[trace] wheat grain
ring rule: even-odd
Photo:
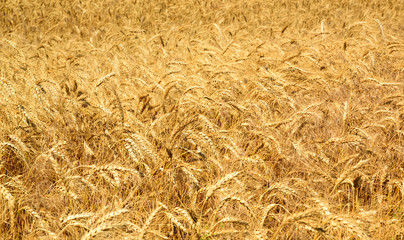
[[[162,210],[167,208],[164,204],[160,203],[159,204],[159,205],[149,216],[143,226],[140,234],[139,239],[144,239],[144,236],[150,226],[151,223],[157,214],[158,213]]]
[[[173,214],[166,212],[165,213],[170,220],[178,227],[184,232],[188,234],[189,233],[188,231],[183,225]]]
[[[228,174],[223,177],[215,184],[210,187],[209,186],[206,190],[206,194],[205,201],[211,197],[214,193],[216,191],[219,189],[228,182],[232,180],[238,175],[241,173],[239,172],[235,172]]]
[[[354,236],[356,236],[360,238],[361,239],[370,239],[366,232],[356,225],[353,220],[348,220],[340,216],[330,216],[330,217],[326,219],[326,222],[330,224],[333,227],[344,228]]]
[[[345,170],[338,178],[335,182],[332,192],[334,192],[341,183],[353,172],[360,168],[364,165],[369,162],[369,159],[365,159],[367,160],[362,160],[357,163],[357,164],[352,167],[345,169]]]
[[[106,214],[99,218],[94,221],[94,219],[93,218],[91,222],[90,220],[90,224],[97,224],[95,225],[104,224],[107,220],[111,220],[109,219],[119,216],[128,212],[130,211],[127,209],[119,209],[119,210],[112,212]]]
[[[187,210],[179,208],[180,207],[177,207],[173,210],[177,213],[182,215],[186,220],[189,225],[194,229],[196,228],[195,221]]]
[[[222,199],[220,203],[212,215],[212,217],[216,215],[219,210],[220,212],[220,210],[226,203],[230,201],[234,201],[237,202],[243,206],[247,209],[250,216],[250,217],[255,218],[257,218],[256,217],[252,209],[249,204],[245,201],[237,197],[228,196],[223,199]]]
[[[104,76],[99,79],[98,80],[96,86],[97,87],[98,87],[104,83],[105,81],[106,80],[111,77],[115,75],[116,73],[114,72],[112,72]]]
[[[210,228],[210,232],[214,233],[215,232],[214,230],[218,225],[228,223],[232,223],[236,224],[243,225],[247,228],[249,225],[249,223],[237,218],[226,217],[217,222]]]
[[[112,225],[104,224],[106,225],[101,225],[96,228],[93,229],[89,231],[89,232],[82,236],[81,240],[88,240],[94,237],[98,234],[103,231],[106,231],[114,228],[115,226],[116,225]]]
[[[94,216],[94,213],[82,213],[78,214],[70,215],[68,216],[60,219],[60,220],[62,223],[63,224],[67,223],[71,221],[78,220],[76,219],[88,218]]]
[[[282,205],[278,204],[271,204],[267,205],[267,206],[263,208],[263,211],[262,216],[260,220],[260,226],[263,227],[264,227],[265,221],[268,216],[269,210],[270,212],[273,208],[278,207],[285,208]]]
[[[6,202],[5,206],[4,204],[5,207],[9,214],[9,224],[13,230],[14,226],[15,222],[15,212],[14,214],[15,206],[15,199],[8,190],[9,189],[5,188],[1,183],[0,186],[0,195],[1,195],[4,202]]]

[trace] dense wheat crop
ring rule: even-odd
[[[381,1],[356,1],[352,0],[322,1],[285,0],[131,1],[93,0],[57,1],[2,0],[0,7],[0,239],[404,239],[404,4],[403,0]]]

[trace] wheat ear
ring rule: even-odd
[[[281,224],[273,235],[271,239],[274,240],[280,231],[285,225],[295,222],[297,222],[306,218],[309,218],[320,215],[318,209],[310,209],[305,211],[296,213],[291,215],[284,218]]]
[[[235,178],[236,176],[240,174],[240,172],[234,172],[229,174],[228,174],[222,178],[214,185],[210,187],[208,187],[205,199],[205,201],[209,199],[214,193],[216,191],[219,189],[225,184]]]
[[[150,226],[151,223],[159,211],[164,210],[162,209],[167,209],[167,208],[164,204],[160,203],[159,202],[159,206],[150,214],[142,228],[141,231],[139,238],[140,239],[144,239],[144,236]]]
[[[15,200],[11,193],[9,192],[7,188],[5,188],[1,183],[0,186],[0,194],[7,204],[7,209],[9,213],[10,222],[10,226],[14,227],[14,210]]]

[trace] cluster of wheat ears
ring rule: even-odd
[[[90,0],[58,1],[5,0],[0,5],[0,239],[404,239],[404,1],[352,0],[325,1],[281,0],[134,1]]]

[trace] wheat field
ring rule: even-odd
[[[0,7],[0,239],[320,239],[404,239],[404,2],[400,0],[383,1],[325,0],[281,0],[277,1],[249,0],[132,1],[88,0],[57,1],[2,0]]]

